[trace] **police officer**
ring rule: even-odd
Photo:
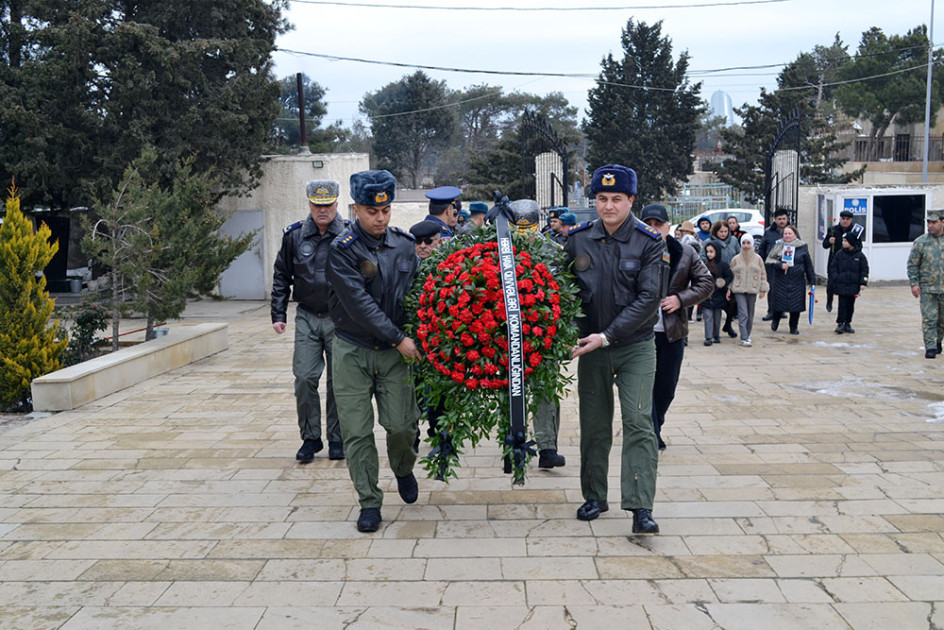
[[[332,243],[328,260],[327,275],[332,288],[330,310],[336,329],[333,359],[335,393],[350,473],[361,507],[356,529],[362,532],[376,532],[380,525],[383,494],[379,487],[379,459],[374,437],[374,418],[372,399],[376,399],[379,423],[386,430],[386,452],[397,482],[399,496],[407,503],[414,503],[418,496],[417,481],[412,471],[416,456],[413,447],[418,415],[408,361],[421,358],[416,345],[402,330],[407,317],[402,303],[417,270],[418,261],[411,236],[402,230],[388,227],[397,181],[388,171],[356,172],[350,179],[356,221]]]
[[[944,210],[928,210],[927,215],[927,233],[920,236],[914,242],[907,263],[907,271],[913,297],[920,299],[923,338],[926,358],[932,359],[942,352],[942,338],[944,338],[944,237]]]
[[[581,489],[585,502],[577,511],[577,519],[591,521],[608,510],[607,493],[608,458],[612,443],[613,389],[614,381],[619,393],[622,418],[621,509],[633,511],[633,533],[658,533],[659,527],[652,517],[658,456],[657,444],[652,422],[652,393],[656,362],[653,327],[658,320],[657,310],[667,290],[669,255],[660,232],[640,221],[630,212],[637,189],[636,172],[616,163],[596,169],[590,184],[599,219],[580,224],[571,229],[564,248],[576,277],[585,316],[577,320],[581,336],[572,356],[578,357],[578,381],[581,467]]]
[[[461,189],[453,186],[443,186],[426,191],[425,195],[429,200],[429,213],[425,219],[440,224],[441,234],[442,239],[449,239],[455,235],[458,218],[458,213],[461,208],[461,203],[458,199],[462,193]]]
[[[334,326],[329,316],[328,303],[330,289],[325,273],[330,244],[345,228],[344,222],[337,214],[339,183],[333,180],[313,180],[306,183],[309,216],[285,228],[281,248],[276,258],[271,296],[271,317],[275,333],[282,334],[286,329],[286,313],[290,295],[297,302],[293,359],[294,384],[298,422],[303,444],[295,456],[300,463],[309,463],[323,447],[321,424],[321,408],[318,387],[320,377],[327,364],[326,428],[329,447],[329,459],[336,460],[344,459],[344,451],[334,394],[331,363]]]
[[[827,269],[829,269],[836,253],[842,249],[842,239],[844,234],[851,231],[860,239],[864,230],[861,225],[856,224],[854,227],[853,222],[854,215],[850,210],[844,209],[840,212],[838,225],[832,226],[827,232],[822,243],[823,248],[829,250]],[[827,288],[826,311],[831,313],[833,304],[833,294],[831,290]],[[827,287],[831,284],[827,282]]]

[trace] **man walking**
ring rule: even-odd
[[[658,204],[651,204],[644,207],[641,213],[641,220],[659,232],[665,240],[670,260],[668,294],[662,299],[658,312],[659,318],[655,326],[656,368],[653,390],[652,407],[652,419],[660,452],[667,447],[660,433],[668,409],[674,399],[684,353],[684,340],[688,334],[688,323],[687,308],[696,305],[711,296],[714,286],[711,273],[692,247],[681,243],[669,234],[670,224],[666,208]]]
[[[864,228],[857,224],[853,227],[853,214],[850,210],[844,209],[840,213],[838,225],[833,226],[828,229],[822,243],[822,247],[828,250],[827,270],[831,267],[833,259],[838,251],[842,249],[842,241],[843,235],[851,231],[861,240]],[[827,279],[827,288],[826,309],[828,313],[832,311],[834,294],[830,289],[831,284]]]
[[[336,460],[344,459],[344,451],[334,394],[331,362],[334,326],[329,316],[328,303],[330,289],[325,273],[330,244],[346,227],[337,213],[339,182],[332,180],[313,180],[306,183],[309,215],[284,229],[282,245],[275,261],[271,300],[271,319],[276,333],[282,334],[286,331],[287,309],[290,296],[297,302],[293,359],[294,384],[297,416],[302,444],[295,459],[303,464],[313,461],[315,454],[323,449],[320,400],[318,388],[321,375],[327,365],[326,427],[329,446],[329,459]]]
[[[652,517],[658,454],[651,413],[656,357],[653,328],[658,320],[658,308],[668,286],[669,256],[660,233],[634,217],[631,212],[637,189],[636,172],[622,165],[608,165],[595,170],[590,184],[599,219],[573,227],[564,247],[579,286],[584,316],[577,320],[581,336],[572,356],[579,357],[578,372],[581,489],[585,502],[577,511],[577,519],[591,521],[608,510],[607,490],[608,459],[613,437],[613,382],[619,391],[622,418],[621,509],[633,511],[633,533],[658,533],[659,527]]]
[[[374,532],[380,528],[383,494],[379,487],[379,458],[374,436],[374,417],[372,399],[376,401],[379,423],[386,431],[386,452],[397,482],[398,492],[405,503],[414,503],[418,496],[417,481],[412,471],[416,456],[413,446],[417,428],[418,412],[408,360],[418,360],[421,356],[413,340],[401,331],[407,318],[402,303],[417,270],[418,260],[411,235],[398,229],[388,227],[397,181],[388,171],[361,171],[351,176],[351,193],[354,200],[355,222],[332,243],[326,274],[332,287],[330,313],[337,329],[333,359],[335,392],[349,470],[361,507],[356,529],[362,532]]]
[[[757,253],[764,261],[778,240],[782,239],[783,230],[789,222],[789,218],[787,210],[779,208],[774,211],[774,224],[765,231],[759,245],[755,249]],[[774,318],[770,308],[770,296],[769,292],[767,298],[768,304],[767,313],[762,317],[762,321],[770,321]],[[773,266],[768,264],[767,268],[768,278],[774,271]]]
[[[907,271],[913,297],[920,299],[923,338],[926,358],[932,359],[942,352],[942,338],[944,338],[944,237],[944,210],[928,210],[927,215],[927,233],[917,238],[914,242],[907,263]]]

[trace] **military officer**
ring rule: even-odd
[[[581,336],[572,356],[578,357],[578,381],[581,469],[581,488],[585,502],[577,511],[577,519],[590,521],[608,510],[607,491],[608,458],[612,443],[613,383],[617,386],[622,417],[621,508],[633,511],[633,533],[658,533],[659,527],[652,517],[658,456],[657,444],[652,422],[652,394],[656,362],[653,326],[658,322],[658,308],[667,291],[669,256],[661,233],[636,218],[631,211],[637,189],[636,172],[624,166],[613,164],[596,169],[590,184],[599,219],[577,225],[570,232],[564,248],[576,277],[585,316],[577,320]]]
[[[569,211],[561,214],[560,219],[562,225],[561,236],[558,242],[562,244],[565,242],[570,229],[577,224],[577,218],[575,214]]]
[[[912,293],[915,298],[919,298],[922,321],[922,329],[926,358],[932,359],[942,352],[942,338],[944,338],[944,237],[944,210],[928,210],[927,215],[927,233],[917,238],[914,242],[907,263],[907,271]]]
[[[409,231],[415,239],[414,243],[416,255],[421,261],[426,260],[441,243],[440,226],[434,222],[425,220],[411,226]]]
[[[488,212],[488,205],[482,202],[471,202],[468,209],[470,215],[469,220],[457,230],[459,234],[469,234],[474,233],[476,229],[484,226],[487,212]]]
[[[462,193],[461,189],[453,186],[443,186],[426,191],[425,195],[429,200],[429,213],[425,219],[439,223],[443,240],[451,238],[455,235],[459,212],[462,203],[458,199]]]
[[[271,317],[275,333],[285,333],[287,308],[290,295],[297,302],[293,359],[294,385],[298,423],[303,444],[295,456],[300,463],[311,463],[315,454],[323,449],[320,400],[318,386],[321,375],[327,365],[326,425],[330,460],[344,459],[344,451],[334,394],[331,363],[334,327],[328,312],[329,285],[325,273],[330,244],[345,228],[344,222],[337,214],[339,183],[333,180],[313,180],[306,183],[309,216],[284,229],[282,245],[275,262],[271,298]]]
[[[417,425],[418,413],[408,361],[421,359],[416,344],[401,330],[407,318],[402,303],[417,270],[418,260],[411,235],[401,230],[388,227],[397,181],[388,171],[356,172],[350,179],[356,221],[332,243],[328,259],[327,276],[332,288],[330,310],[336,329],[333,359],[335,393],[349,470],[361,507],[356,529],[362,532],[376,532],[380,525],[383,494],[379,487],[379,459],[374,437],[374,417],[372,398],[376,400],[379,423],[386,431],[386,452],[397,483],[398,493],[405,503],[414,503],[418,496],[417,480],[412,472],[416,456],[413,446]]]

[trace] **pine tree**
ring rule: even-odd
[[[621,42],[624,56],[616,60],[611,53],[604,59],[596,87],[590,90],[588,96],[589,116],[584,125],[589,146],[588,159],[591,170],[612,162],[633,168],[638,174],[637,204],[660,201],[674,192],[693,170],[693,151],[703,105],[699,95],[701,83],[690,84],[687,76],[689,59],[687,52],[681,52],[677,62],[673,61],[671,39],[662,36],[661,21],[651,25],[630,19],[622,31]]]
[[[48,325],[55,304],[46,290],[46,280],[42,272],[58,249],[58,243],[48,241],[52,233],[44,223],[34,234],[33,225],[21,211],[19,194],[14,182],[8,190],[6,214],[0,227],[0,409],[14,408],[29,411],[31,407],[30,385],[33,379],[59,369],[61,355],[67,344],[67,340],[56,341],[59,330],[58,320]]]

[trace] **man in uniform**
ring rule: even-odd
[[[440,226],[434,222],[425,220],[411,226],[409,230],[415,239],[414,243],[416,255],[421,261],[427,259],[441,243]]]
[[[638,220],[631,212],[637,188],[636,172],[622,165],[608,165],[595,170],[591,184],[599,219],[574,226],[564,247],[576,276],[585,316],[577,320],[581,336],[572,356],[578,357],[578,381],[581,467],[581,489],[585,502],[577,511],[577,519],[591,521],[608,510],[607,491],[608,459],[613,437],[613,383],[618,388],[622,418],[621,509],[633,511],[633,533],[658,533],[659,527],[652,517],[658,457],[657,443],[652,421],[652,393],[656,362],[653,326],[658,322],[657,309],[666,294],[670,259],[660,232]]]
[[[907,271],[913,297],[920,299],[923,338],[926,358],[932,359],[942,352],[942,338],[944,338],[944,237],[944,210],[928,210],[927,215],[927,233],[917,238],[914,242],[907,262]]]
[[[577,224],[577,216],[573,213],[568,211],[561,213],[560,218],[562,228],[558,242],[563,245],[566,240],[570,230],[573,227]]]
[[[329,447],[329,459],[336,460],[344,459],[344,451],[334,394],[331,363],[334,326],[329,316],[328,303],[330,288],[325,273],[330,244],[345,228],[344,222],[337,214],[339,183],[333,180],[313,180],[306,183],[309,213],[305,220],[294,223],[284,230],[282,245],[275,262],[271,299],[271,317],[275,333],[285,333],[287,308],[290,295],[297,302],[293,359],[294,384],[298,422],[303,443],[295,458],[301,463],[309,463],[322,448],[321,409],[318,387],[320,377],[327,364],[326,428]]]
[[[849,209],[843,209],[840,213],[838,225],[830,227],[822,243],[823,248],[829,250],[827,270],[835,255],[842,247],[842,242],[843,234],[852,231],[860,238],[864,230],[860,224],[853,225],[854,214]],[[833,304],[833,294],[827,287],[826,312],[831,312]]]
[[[757,246],[756,252],[764,261],[776,243],[782,238],[784,228],[789,222],[788,211],[782,208],[779,208],[774,211],[774,224],[764,232],[760,242]],[[763,321],[770,321],[774,318],[770,308],[770,292],[767,296],[768,311],[762,318]],[[768,278],[774,271],[772,266],[768,264],[767,269]]]
[[[425,219],[440,224],[441,234],[442,239],[449,239],[455,235],[458,218],[458,213],[461,208],[461,203],[458,199],[462,193],[461,189],[453,186],[443,186],[426,191],[425,195],[429,200],[429,213]]]
[[[374,437],[374,416],[371,398],[376,399],[379,423],[386,430],[386,452],[396,479],[399,494],[405,503],[414,503],[418,496],[417,481],[412,471],[416,456],[413,448],[418,414],[408,362],[422,357],[413,340],[401,331],[407,318],[402,303],[417,270],[418,261],[411,236],[399,229],[388,227],[397,181],[388,171],[356,172],[350,179],[356,221],[332,243],[328,259],[327,276],[332,288],[330,310],[336,329],[333,359],[335,393],[350,474],[362,508],[356,525],[359,532],[375,532],[380,526],[383,494],[379,487],[379,459]]]
[[[483,227],[485,224],[486,215],[488,211],[488,205],[482,202],[471,202],[468,210],[470,214],[469,220],[457,232],[461,234],[472,234],[479,228]]]

